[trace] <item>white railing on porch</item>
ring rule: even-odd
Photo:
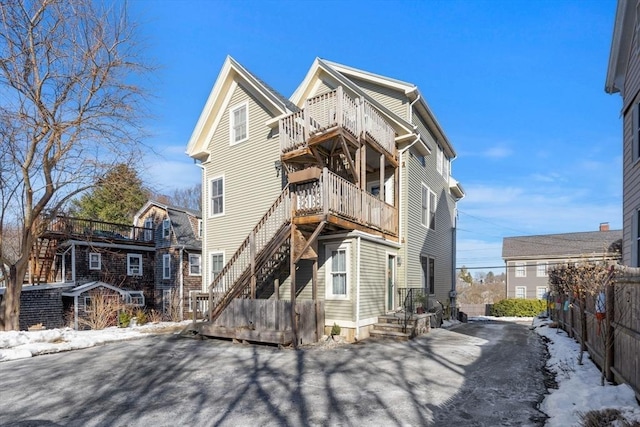
[[[340,86],[335,90],[307,99],[303,108],[299,111],[279,120],[279,135],[282,153],[286,153],[306,146],[309,138],[336,127],[342,128],[357,138],[363,133],[371,139],[390,154],[395,154],[395,131],[384,119],[376,109],[368,101],[353,100],[346,94]]]
[[[295,195],[294,216],[314,215],[330,213],[351,221],[391,234],[397,234],[397,209],[346,180],[324,168],[320,180],[296,185],[293,191]]]

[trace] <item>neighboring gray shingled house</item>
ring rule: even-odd
[[[589,260],[621,260],[620,248],[623,230],[609,230],[608,224],[600,224],[600,231],[541,235],[508,237],[504,238],[502,256],[506,264],[507,285],[506,286],[507,298],[541,299],[548,288],[548,269],[558,264]]]
[[[167,205],[156,201],[150,201],[137,212],[134,220],[134,224],[153,229],[156,250],[155,255],[155,298],[157,307],[161,307],[164,313],[173,317],[188,318],[192,311],[190,293],[202,291],[202,277],[201,273],[202,257],[202,222],[200,212],[185,208]]]

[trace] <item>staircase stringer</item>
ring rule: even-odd
[[[251,286],[252,276],[274,253],[277,249],[285,243],[290,233],[291,223],[291,204],[288,184],[276,200],[241,244],[238,249],[209,286],[209,321],[213,321],[233,299],[241,295],[247,286]]]

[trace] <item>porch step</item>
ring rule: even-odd
[[[370,337],[381,338],[392,339],[398,341],[406,341],[410,340],[411,336],[409,333],[405,333],[400,331],[390,331],[374,329],[370,331]]]
[[[378,331],[395,332],[408,332],[410,335],[414,328],[413,325],[407,325],[406,330],[407,331],[403,331],[405,325],[394,323],[381,323],[377,323],[373,325],[374,330]]]
[[[381,323],[392,324],[403,324],[404,322],[404,313],[401,313],[397,314],[389,314],[378,316],[378,323],[383,324]]]

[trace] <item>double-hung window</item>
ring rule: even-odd
[[[442,175],[443,173],[443,162],[444,154],[442,149],[439,145],[437,148],[436,167],[438,173]]]
[[[100,270],[101,268],[101,254],[99,253],[89,253],[89,270]]]
[[[422,225],[435,231],[435,225],[436,211],[437,203],[436,194],[432,191],[423,183],[422,185],[421,212],[421,221]]]
[[[164,239],[165,239],[169,238],[170,235],[171,223],[169,219],[164,219],[162,223],[162,235]]]
[[[349,275],[348,262],[349,257],[348,252],[348,248],[345,244],[341,246],[327,246],[327,278],[326,297],[332,299],[348,299],[348,279]]]
[[[248,137],[248,103],[245,103],[230,109],[230,132],[231,130],[230,141],[231,145],[245,141]]]
[[[145,227],[144,234],[144,239],[145,241],[149,241],[153,240],[153,231],[154,225],[153,218],[149,217],[145,219],[144,224],[144,229]]]
[[[189,275],[192,276],[200,276],[201,274],[201,255],[197,254],[189,254]]]
[[[520,299],[525,299],[526,297],[526,287],[524,286],[516,286],[515,289],[515,298]]]
[[[163,279],[170,279],[171,277],[171,255],[169,254],[163,254],[162,262],[163,270]]]
[[[215,216],[224,214],[224,177],[217,177],[210,180],[210,216]]]
[[[127,254],[127,275],[132,276],[141,276],[143,271],[142,260],[142,254]]]
[[[545,262],[539,262],[537,263],[536,276],[539,277],[547,277],[548,275],[548,264]]]
[[[515,265],[515,277],[523,278],[526,277],[526,264],[523,262],[516,262]]]
[[[224,254],[221,252],[215,252],[210,254],[210,281],[214,280],[222,270],[224,266]]]

